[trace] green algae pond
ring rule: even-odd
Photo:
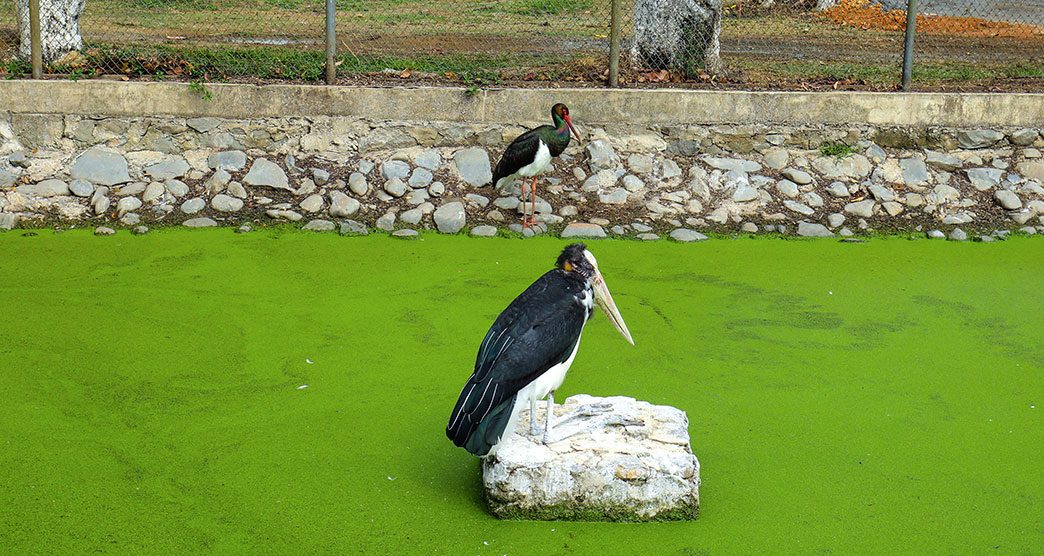
[[[3,553],[335,553],[448,554],[1040,553],[1044,536],[1044,294],[1044,240],[1020,237],[986,245],[879,237],[858,245],[829,240],[727,239],[691,244],[608,240],[589,242],[637,345],[629,346],[599,313],[590,324],[558,400],[575,393],[626,395],[687,411],[693,447],[702,464],[701,517],[692,522],[610,523],[500,521],[486,513],[478,461],[445,438],[444,427],[486,329],[504,306],[553,263],[564,239],[479,239],[425,235],[413,242],[378,236],[352,238],[283,230],[237,235],[224,228],[96,237],[85,231],[0,234],[0,545]]]

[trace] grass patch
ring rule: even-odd
[[[12,79],[32,74],[32,65],[27,61],[20,60],[16,58],[12,58],[0,64],[0,75],[2,75],[8,79]]]
[[[728,66],[741,72],[745,80],[754,83],[764,83],[806,81],[828,81],[859,82],[876,86],[896,85],[901,79],[901,64],[838,62],[810,60],[781,60],[733,57],[724,59]],[[919,85],[936,85],[950,83],[988,82],[999,80],[1044,79],[1044,62],[1037,63],[1026,61],[1001,64],[986,64],[935,62],[916,63],[914,67],[913,82]]]
[[[86,67],[76,69],[78,78],[95,74],[116,72],[133,77],[179,77],[204,78],[211,81],[229,77],[250,76],[262,79],[294,79],[318,82],[325,73],[325,55],[322,51],[294,48],[252,47],[181,48],[162,45],[151,47],[121,47],[106,45],[89,45],[85,50]],[[342,75],[377,72],[387,69],[408,69],[434,73],[453,72],[468,85],[487,86],[499,83],[501,78],[497,70],[569,63],[569,58],[512,54],[496,55],[468,55],[464,54],[422,55],[414,56],[392,56],[358,57],[343,54],[337,71]],[[48,71],[70,73],[68,68],[50,67]]]
[[[999,79],[1044,79],[1044,62],[1035,62],[1027,61],[999,65],[959,64],[932,62],[914,64],[912,79],[917,83],[929,83],[952,82],[987,81]]]
[[[568,13],[575,13],[590,9],[592,5],[592,0],[517,0],[508,4],[507,11],[516,14],[534,16],[556,15]]]
[[[1044,260],[1039,237],[986,244],[875,239],[865,244],[763,239],[715,240],[692,245],[605,240],[590,243],[638,346],[628,346],[601,315],[592,320],[558,399],[577,393],[631,396],[687,410],[694,449],[703,464],[700,519],[629,526],[605,523],[500,521],[487,514],[476,460],[444,438],[443,429],[483,334],[501,309],[552,263],[565,241],[553,238],[514,240],[422,235],[419,241],[268,230],[238,235],[227,229],[169,230],[96,238],[88,230],[0,234],[0,288],[8,321],[0,332],[5,411],[0,412],[0,505],[0,542],[8,552],[198,553],[205,552],[438,554],[634,554],[774,553],[781,543],[821,553],[1033,553],[1038,549],[1044,487],[1038,479],[1044,360],[1044,299],[1038,293]]]
[[[841,142],[831,141],[833,142],[826,142],[821,145],[819,151],[822,156],[827,157],[834,157],[839,159],[847,157],[854,153],[851,146]]]

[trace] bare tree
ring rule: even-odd
[[[71,51],[83,49],[83,42],[79,26],[79,19],[84,9],[86,0],[40,0],[40,23],[42,55],[45,63],[53,62]],[[18,55],[27,61],[31,56],[31,42],[29,8],[29,0],[16,0],[20,32]]]

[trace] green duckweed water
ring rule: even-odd
[[[193,552],[458,554],[991,553],[1039,553],[1044,531],[1044,340],[1044,243],[1034,237],[984,244],[876,239],[866,244],[768,239],[717,240],[692,245],[607,241],[590,243],[637,344],[628,346],[600,315],[592,321],[558,400],[574,393],[631,396],[687,410],[695,450],[703,466],[701,518],[693,522],[637,524],[499,521],[483,506],[478,461],[444,438],[445,422],[489,323],[511,299],[550,266],[565,241],[423,236],[419,242],[298,232],[168,231],[101,238],[82,232],[0,235],[0,544],[7,553],[189,553]]]

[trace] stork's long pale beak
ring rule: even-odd
[[[622,317],[619,312],[606,284],[600,272],[596,269],[592,284],[596,304],[603,310],[612,324],[623,337],[632,345],[635,345],[632,337]]]
[[[570,130],[575,137],[579,143],[581,139],[576,128],[572,122],[570,116],[567,114],[563,116]]]

